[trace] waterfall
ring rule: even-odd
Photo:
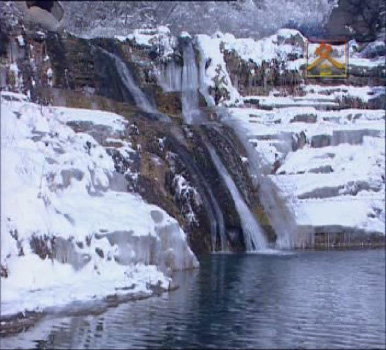
[[[260,250],[266,250],[268,245],[262,230],[254,216],[245,202],[232,178],[216,153],[216,152],[212,145],[206,142],[206,146],[210,154],[212,161],[229,190],[234,202],[237,211],[239,215],[243,231],[246,248],[247,251]]]
[[[259,186],[259,197],[262,204],[277,237],[276,243],[276,247],[282,249],[292,249],[296,241],[305,239],[299,237],[302,235],[294,219],[295,215],[290,211],[290,207],[282,204],[286,199],[279,196],[279,192],[270,178],[263,175],[267,170],[262,167],[262,163],[261,156],[248,140],[246,130],[240,126],[237,122],[231,119],[228,113],[225,109],[217,109],[222,122],[232,128],[235,132],[238,138],[242,143],[248,155],[248,163],[249,171],[255,187]]]
[[[210,220],[211,230],[212,251],[216,251],[217,241],[217,235],[220,239],[220,245],[221,251],[227,251],[225,223],[222,211],[210,186],[205,178],[199,169],[191,155],[173,138],[169,136],[168,140],[172,147],[173,151],[177,153],[182,159],[189,172],[193,177],[195,186],[197,186],[202,197],[205,208]]]
[[[187,124],[192,124],[200,118],[201,114],[199,107],[199,101],[198,88],[200,87],[199,80],[199,73],[196,60],[195,53],[191,39],[185,38],[182,44],[183,46],[183,66],[178,65],[174,60],[170,61],[166,66],[161,68],[158,77],[158,82],[165,92],[174,92],[176,91],[181,92],[182,112],[184,120]]]
[[[135,102],[136,106],[145,112],[154,115],[159,119],[165,121],[170,121],[169,117],[159,112],[155,106],[151,103],[143,91],[139,87],[136,83],[134,78],[131,73],[124,61],[118,56],[107,51],[101,48],[99,48],[102,52],[110,57],[114,62],[118,73],[123,84],[129,92]]]
[[[183,58],[182,81],[181,92],[182,90],[182,112],[185,120],[188,124],[192,123],[194,119],[200,115],[199,108],[199,103],[198,90],[199,86],[198,71],[195,54],[193,47],[192,41],[190,40],[184,45],[183,52]]]
[[[182,90],[182,67],[177,64],[173,59],[167,65],[160,70],[158,78],[158,82],[159,84],[165,92],[173,92]]]

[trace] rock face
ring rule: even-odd
[[[372,41],[376,39],[378,33],[385,29],[384,17],[385,5],[382,1],[376,0],[372,0],[365,4],[358,2],[354,2],[347,0],[340,0],[337,7],[334,8],[328,21],[325,27],[328,36],[335,40],[344,39],[342,40],[355,39],[359,41]]]
[[[223,182],[215,167],[211,161],[208,150],[205,144],[205,139],[198,130],[194,130],[194,135],[192,140],[194,145],[193,151],[194,153],[194,160],[207,183],[210,190],[217,202],[220,210],[220,214],[223,218],[225,229],[229,244],[228,249],[233,250],[243,250],[245,247],[241,227],[240,218],[239,218],[233,201],[228,189]],[[216,241],[220,241],[219,237]]]
[[[245,61],[238,56],[234,51],[225,51],[224,58],[233,84],[243,96],[254,95],[262,95],[267,94],[275,87],[285,88],[289,93],[293,93],[296,91],[296,87],[302,80],[301,72],[291,71],[285,68],[283,62],[279,62],[276,58],[270,61],[264,61],[259,65],[251,61]]]
[[[5,69],[3,73],[4,86],[9,86],[18,91],[32,94],[32,98],[44,104],[51,103],[76,107],[83,107],[91,99],[91,105],[87,107],[109,110],[117,107],[111,106],[110,100],[124,104],[126,113],[141,112],[136,107],[134,98],[122,80],[121,73],[114,61],[106,52],[113,54],[124,60],[129,71],[138,87],[143,91],[150,101],[159,106],[161,111],[170,111],[177,117],[180,113],[181,108],[177,97],[172,94],[166,94],[157,86],[155,77],[152,73],[155,64],[153,60],[159,56],[151,47],[138,47],[135,42],[130,40],[122,41],[115,39],[100,39],[88,40],[64,34],[31,30],[24,31],[22,27],[15,26],[12,33],[3,32],[4,37],[8,40],[8,51],[3,52],[4,61],[8,58],[15,63],[15,69],[11,70]],[[46,88],[66,90],[59,93],[53,93]],[[75,90],[77,94],[70,93]]]
[[[306,63],[306,53],[307,39],[298,30],[281,29],[274,35],[258,40],[237,38],[229,34],[216,34],[211,37],[201,35],[197,35],[197,43],[204,61],[201,65],[205,66],[206,83],[209,87],[209,92],[217,91],[216,104],[225,105],[237,105],[237,93],[243,96],[267,95],[274,90],[278,90],[282,96],[290,95],[303,96],[302,85],[306,83],[305,75]],[[376,41],[370,43],[366,42],[359,43],[354,40],[348,41],[347,46],[349,53],[348,78],[344,80],[346,85],[363,86],[383,86],[386,81],[386,71],[384,67],[384,43],[381,35]],[[341,85],[341,81],[326,78],[319,81],[320,85]],[[343,57],[344,51],[343,46],[337,51],[339,57]],[[358,103],[358,101],[347,101],[347,103]]]
[[[178,124],[181,119],[181,93],[177,91],[166,91],[158,86],[155,74],[158,60],[168,60],[170,50],[154,48],[153,44],[138,45],[138,37],[130,38],[85,40],[66,34],[49,33],[36,38],[35,34],[24,33],[25,40],[29,43],[36,63],[32,71],[26,58],[30,53],[23,54],[18,61],[21,68],[23,85],[19,89],[30,91],[33,98],[43,104],[48,103],[56,105],[113,111],[127,117],[133,124],[131,138],[140,151],[131,166],[139,174],[136,181],[130,181],[129,189],[137,191],[151,203],[161,206],[171,215],[177,218],[187,232],[189,241],[195,253],[206,252],[220,248],[212,243],[212,239],[218,236],[221,230],[228,232],[227,250],[244,250],[241,227],[237,214],[231,200],[218,175],[207,159],[203,163],[199,161],[200,151],[204,159],[208,157],[204,146],[200,142],[199,131],[191,142],[185,132],[177,131],[186,141],[177,140],[174,134],[179,128]],[[137,85],[157,107],[160,112],[167,113],[178,125],[171,130],[161,123],[153,123],[148,114],[136,106],[136,101],[127,89],[115,64],[109,55],[104,54],[103,49],[124,59]],[[90,126],[79,123],[72,125],[76,130],[88,132],[94,137],[101,137]],[[143,35],[150,43],[157,34],[151,32]],[[213,186],[223,189],[214,196],[209,189]],[[199,107],[205,106],[202,96],[199,100]],[[111,155],[117,159],[121,157],[112,150]],[[27,73],[32,73],[33,85]],[[173,54],[181,65],[178,54]],[[190,166],[197,161],[198,167]],[[197,175],[202,172],[211,176]],[[226,215],[219,213],[223,209]]]
[[[293,200],[305,201],[314,198],[326,199],[349,193],[374,192],[377,185],[368,185],[368,180],[311,189],[292,198],[279,178],[289,175],[285,165],[290,154],[305,154],[310,151],[316,153],[331,148],[339,153],[347,145],[371,148],[372,140],[381,138],[384,132],[379,122],[382,118],[379,113],[384,103],[385,68],[381,63],[383,49],[374,43],[349,43],[350,61],[349,77],[343,83],[329,78],[312,85],[304,77],[305,62],[304,49],[306,38],[297,30],[283,29],[269,37],[260,40],[240,39],[228,34],[198,35],[192,39],[187,35],[181,40],[172,37],[167,28],[137,30],[126,37],[83,39],[67,34],[26,31],[16,26],[13,33],[5,36],[7,45],[2,56],[7,65],[2,80],[7,87],[30,94],[33,100],[45,104],[113,111],[126,117],[130,123],[130,135],[137,152],[130,166],[138,175],[127,186],[177,219],[187,233],[189,242],[196,253],[219,249],[220,232],[226,232],[228,250],[241,250],[245,248],[240,220],[229,192],[212,164],[204,140],[209,140],[228,170],[245,201],[259,219],[271,243],[283,241],[282,246],[305,246],[314,244],[314,233],[331,226],[331,232],[337,232],[334,222],[325,227],[316,222],[297,222]],[[205,121],[206,127],[183,126],[181,92],[185,63],[182,42],[192,41],[197,68],[199,107],[203,113],[197,124]],[[169,125],[159,121],[156,116],[140,107],[135,96],[125,83],[114,56],[123,62],[134,83],[154,108],[169,116]],[[320,160],[316,157],[309,168],[298,170],[297,175],[316,175],[318,179],[327,179],[328,175],[336,173],[333,162]],[[275,212],[275,208],[286,218],[292,234],[280,234],[277,221],[269,212]],[[225,108],[244,130],[229,129],[217,121],[228,121],[219,108]],[[112,148],[109,153],[116,161],[117,172],[121,173],[129,164]],[[101,132],[79,122],[71,126],[78,130],[85,130],[97,139]],[[256,158],[250,151],[252,144],[258,150]],[[363,229],[353,224],[357,232],[371,232]],[[258,179],[257,172],[264,174],[264,179]],[[300,236],[292,236],[298,227]]]
[[[46,30],[53,31],[57,31],[63,25],[62,20],[64,16],[64,10],[61,4],[57,1],[19,1],[16,5],[21,12],[23,17],[23,23],[28,26],[31,25],[33,26],[38,25]]]

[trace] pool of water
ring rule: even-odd
[[[93,315],[43,319],[27,331],[1,339],[1,348],[207,348],[385,348],[385,250],[369,250],[365,251],[310,251],[284,255],[268,254],[264,255],[248,254],[216,254],[202,257],[200,270],[178,273],[176,278],[181,287],[177,290],[159,297],[123,304],[97,316]]]

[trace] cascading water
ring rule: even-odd
[[[220,240],[220,247],[221,251],[227,251],[225,223],[222,211],[211,188],[202,174],[191,156],[184,149],[181,145],[172,138],[168,138],[168,140],[171,144],[174,151],[183,159],[185,166],[189,169],[189,173],[194,177],[195,184],[200,191],[211,225],[211,233],[212,249],[214,252],[217,248],[217,235]]]
[[[198,106],[198,95],[197,91],[198,83],[198,75],[192,43],[190,42],[186,44],[187,49],[184,54],[187,58],[183,67],[179,66],[172,60],[162,72],[162,74],[159,78],[159,83],[165,92],[176,91],[182,91],[182,100],[184,116],[187,123],[191,122],[194,115],[199,115]],[[178,154],[185,160],[185,165],[191,168],[191,172],[197,178],[196,182],[202,189],[201,193],[205,194],[205,204],[211,223],[212,245],[213,250],[217,250],[217,236],[220,240],[220,247],[221,251],[227,251],[225,223],[221,209],[210,187],[207,183],[197,167],[177,143],[173,142]],[[170,119],[166,116],[160,113],[150,102],[146,96],[136,84],[134,78],[123,60],[117,56],[101,48],[99,49],[110,57],[114,62],[120,75],[121,80],[133,98],[137,106],[147,113]],[[192,84],[188,81],[193,80]]]
[[[277,189],[270,178],[262,175],[266,170],[261,167],[262,160],[260,155],[248,140],[245,130],[236,122],[232,120],[225,109],[217,109],[222,122],[233,129],[247,152],[248,156],[248,162],[249,170],[255,186],[259,186],[259,197],[271,224],[277,236],[276,247],[282,249],[290,249],[295,245],[295,241],[306,240],[309,238],[302,238],[301,233],[294,219],[295,215],[289,211],[289,207],[283,205],[284,198],[280,198]]]
[[[243,231],[246,248],[247,251],[262,250],[266,250],[268,246],[262,230],[254,216],[245,202],[232,178],[216,153],[216,152],[212,145],[207,142],[206,146],[210,154],[212,161],[229,190],[234,202],[237,211],[239,215]]]
[[[182,67],[173,60],[171,60],[167,65],[161,68],[159,73],[158,80],[159,84],[165,92],[170,92],[181,91],[182,87]]]
[[[183,116],[186,123],[191,124],[202,119],[199,109],[199,101],[198,88],[204,89],[200,84],[200,80],[193,44],[191,38],[184,38],[182,43],[183,47],[183,67],[179,66],[174,60],[170,61],[167,65],[160,69],[158,79],[160,85],[165,92],[177,91],[181,91],[182,109]],[[230,191],[233,198],[240,217],[245,238],[246,248],[248,251],[257,250],[262,250],[267,248],[267,243],[261,229],[253,215],[244,201],[231,177],[211,146],[207,145],[211,155],[212,160]],[[210,189],[206,188],[211,205],[211,211],[217,219],[217,223],[221,244],[221,250],[225,250],[226,235],[224,222],[221,211]],[[214,240],[212,232],[212,242]],[[201,71],[201,75],[205,72]],[[203,183],[207,186],[206,182]]]
[[[109,52],[101,48],[99,48],[102,52],[110,57],[114,62],[122,82],[127,89],[130,93],[134,100],[137,107],[138,107],[143,111],[150,114],[155,115],[159,119],[165,121],[170,121],[169,117],[159,112],[153,104],[149,100],[143,91],[139,88],[134,79],[130,71],[125,63],[121,58],[116,55]]]
[[[182,112],[185,120],[188,124],[192,124],[193,120],[200,116],[198,92],[199,84],[198,71],[195,54],[193,47],[192,41],[190,40],[185,43],[183,50],[183,60],[184,62],[182,72],[182,84],[181,88],[182,94]]]
[[[174,60],[170,61],[165,67],[161,68],[158,77],[159,84],[165,92],[181,92],[182,112],[184,120],[187,124],[192,124],[200,118],[201,114],[199,107],[199,100],[198,89],[200,85],[199,82],[199,74],[194,50],[192,40],[189,38],[184,38],[182,43],[183,49],[183,66],[178,65]]]

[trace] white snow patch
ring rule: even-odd
[[[154,47],[158,50],[162,49],[161,55],[164,57],[169,55],[173,53],[176,42],[175,38],[172,36],[169,28],[165,26],[161,26],[151,29],[136,29],[133,33],[126,36],[115,36],[116,39],[120,41],[133,40],[137,45],[147,47]]]
[[[227,71],[226,66],[221,49],[220,50],[221,39],[214,36],[211,37],[207,35],[196,35],[195,39],[201,56],[200,69],[200,87],[207,101],[208,105],[213,106],[216,104],[213,97],[208,94],[208,89],[213,88],[223,89],[228,93],[226,98],[222,97],[221,100],[217,102],[217,105],[231,106],[232,105],[239,105],[242,103],[242,99],[237,90],[232,84],[230,77]]]
[[[20,46],[23,47],[25,46],[25,42],[23,37],[22,35],[18,35],[17,38],[16,38]]]
[[[303,36],[299,31],[291,29],[281,29],[276,34],[257,40],[249,38],[236,38],[231,34],[225,34],[222,38],[225,50],[236,52],[240,58],[247,62],[250,60],[260,66],[264,60],[267,62],[274,59],[285,62],[292,61],[288,59],[289,54],[296,55],[299,57],[304,54],[304,43],[306,39]],[[293,44],[289,42],[291,38],[295,38],[299,41]]]
[[[110,185],[115,173],[113,160],[99,144],[88,134],[75,132],[64,124],[69,121],[89,121],[118,130],[124,129],[123,117],[108,112],[47,107],[43,107],[27,102],[27,97],[6,92],[2,94],[1,114],[2,118],[1,141],[1,264],[8,272],[9,276],[1,279],[1,301],[2,315],[9,315],[28,310],[35,311],[54,306],[62,306],[74,301],[84,301],[102,298],[110,294],[149,292],[149,284],[160,284],[164,289],[168,287],[170,280],[165,274],[172,270],[198,267],[198,262],[188,245],[185,234],[175,220],[157,206],[148,204],[137,194],[111,190]],[[38,257],[31,244],[35,237],[46,242],[48,249],[54,249],[54,259]],[[133,285],[133,290],[124,290]],[[9,101],[5,97],[13,97]]]
[[[22,86],[22,79],[18,66],[16,62],[12,62],[9,67],[9,68],[13,75],[14,79],[14,88],[19,91]]]
[[[53,85],[53,71],[51,67],[50,66],[47,70],[46,75],[47,73],[48,82],[48,84],[51,88]]]
[[[125,118],[121,116],[111,112],[107,112],[103,111],[82,109],[59,107],[56,107],[53,112],[58,120],[64,123],[77,121],[84,122],[89,122],[95,125],[99,125],[111,128],[116,131],[123,131],[127,127],[128,123]]]
[[[184,31],[182,33],[181,31],[180,37],[183,38],[191,38],[191,36],[188,32]]]

